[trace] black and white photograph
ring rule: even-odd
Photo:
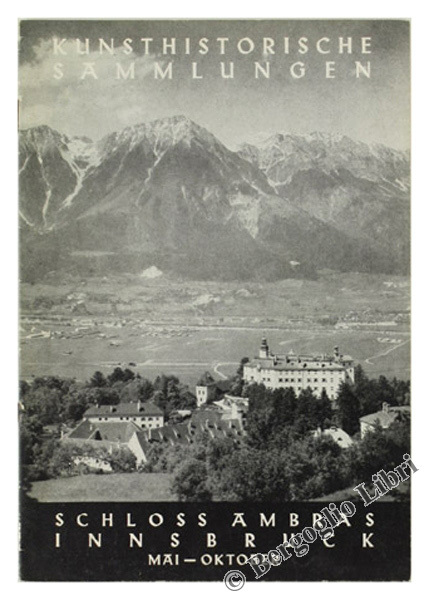
[[[113,20],[21,19],[19,25],[19,459],[22,580],[30,581],[219,581],[235,592],[247,581],[408,581],[410,577],[410,489],[420,465],[411,453],[410,126],[410,21],[406,19],[194,19]]]

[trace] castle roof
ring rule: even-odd
[[[292,355],[271,355],[267,358],[256,358],[244,365],[244,368],[257,368],[284,371],[308,371],[329,370],[333,371],[344,370],[347,366],[345,363],[353,361],[350,356],[342,356],[339,360],[333,357],[304,355]]]
[[[157,406],[149,402],[141,403],[143,402],[137,402],[135,403],[122,403],[115,405],[110,405],[92,406],[84,413],[84,417],[95,416],[141,416],[163,416],[163,411]]]

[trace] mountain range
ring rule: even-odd
[[[409,189],[410,154],[377,144],[369,145],[338,134],[316,133],[305,135],[276,134],[255,145],[244,143],[234,153],[207,130],[184,116],[175,116],[125,128],[96,142],[84,137],[69,137],[43,125],[19,133],[20,227],[21,275],[24,280],[36,281],[50,271],[105,275],[116,271],[139,272],[154,265],[164,272],[195,279],[274,279],[290,277],[314,277],[319,269],[389,273],[407,273],[409,269],[410,223]]]

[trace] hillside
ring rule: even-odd
[[[407,155],[379,146],[375,149],[343,137],[337,141],[326,135],[304,137],[279,135],[269,139],[260,147],[244,145],[239,152],[232,152],[207,130],[182,115],[129,127],[95,142],[84,138],[70,138],[45,126],[22,131],[20,135],[20,209],[22,278],[36,282],[49,271],[63,271],[83,275],[125,271],[140,272],[153,265],[165,272],[193,279],[231,280],[236,279],[283,279],[287,277],[313,277],[318,269],[325,268],[348,271],[406,273],[408,269],[409,225],[408,179],[409,161]]]
[[[410,258],[410,173],[409,154],[388,148],[380,144],[367,144],[355,141],[346,136],[316,132],[306,136],[279,134],[269,137],[257,147],[244,143],[238,154],[260,168],[278,194],[324,223],[331,226],[349,238],[364,241],[367,247],[386,257],[386,271],[407,272]],[[375,271],[378,265],[373,265]]]

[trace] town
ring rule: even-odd
[[[249,408],[249,398],[232,394],[233,383],[229,380],[215,381],[207,372],[197,384],[195,390],[195,408],[179,409],[169,414],[168,423],[162,409],[151,401],[143,402],[139,400],[109,405],[94,405],[87,409],[78,425],[70,430],[61,429],[61,444],[81,449],[81,453],[75,453],[73,459],[76,465],[84,465],[91,469],[107,472],[113,471],[110,461],[93,451],[102,450],[109,452],[126,448],[135,456],[137,466],[147,464],[150,448],[156,445],[172,446],[181,445],[192,445],[198,434],[207,434],[212,440],[231,440],[235,448],[240,448],[246,436],[246,421]],[[297,355],[292,350],[286,355],[273,354],[270,350],[267,339],[263,338],[257,355],[253,360],[243,363],[242,384],[263,384],[268,390],[291,389],[298,395],[305,389],[319,397],[326,396],[335,412],[336,399],[343,383],[354,383],[355,377],[354,361],[350,355],[341,355],[337,346],[331,355]],[[402,416],[410,412],[409,406],[392,406],[384,402],[380,410],[360,417],[359,421],[361,438],[380,427],[385,429]],[[353,446],[353,438],[340,427],[332,425],[325,429],[319,427],[312,432],[314,437],[327,436],[342,448]]]

